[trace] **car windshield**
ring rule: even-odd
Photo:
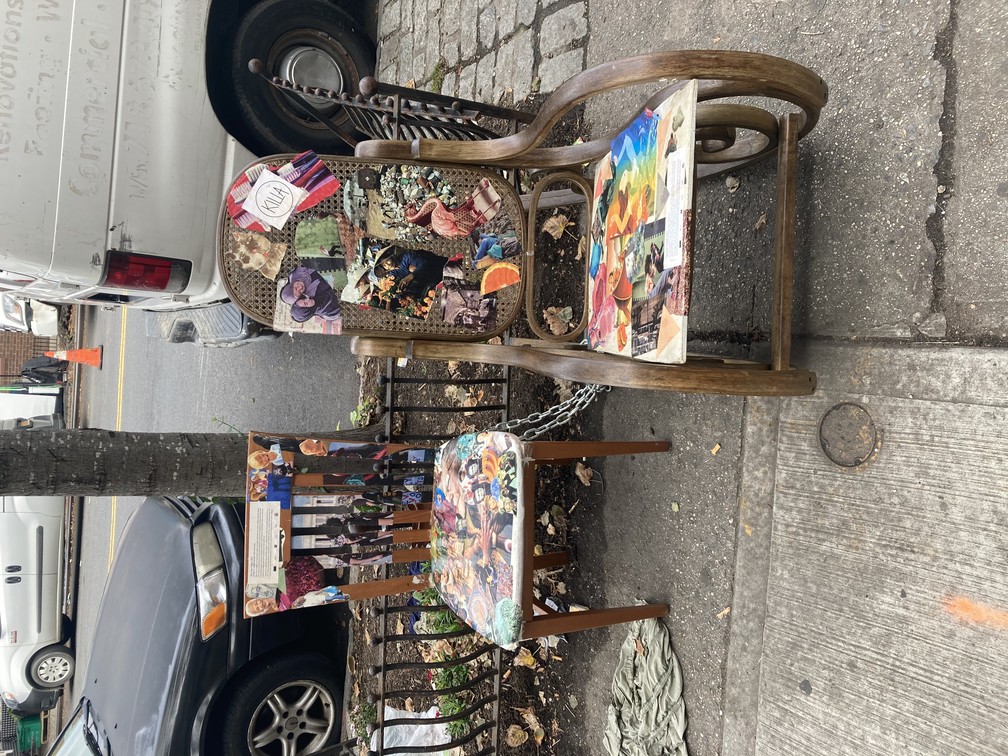
[[[111,756],[111,749],[107,741],[100,732],[88,699],[83,697],[74,714],[62,731],[48,753],[52,756]],[[100,744],[104,740],[104,747]]]

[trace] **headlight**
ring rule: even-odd
[[[196,579],[196,590],[200,622],[201,637],[204,641],[210,638],[226,624],[228,614],[227,607],[227,589],[226,578],[223,568],[224,561],[218,540],[210,523],[203,523],[192,529],[193,556]]]

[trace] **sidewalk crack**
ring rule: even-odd
[[[941,147],[933,171],[936,178],[936,197],[932,212],[926,221],[926,234],[936,250],[932,278],[931,313],[942,313],[946,305],[946,255],[948,250],[944,225],[946,208],[953,191],[955,182],[954,165],[956,145],[958,74],[955,56],[955,42],[959,20],[959,0],[949,0],[949,21],[938,31],[932,57],[945,69],[945,82],[939,126],[941,133]]]

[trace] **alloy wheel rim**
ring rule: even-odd
[[[296,680],[281,685],[273,689],[258,706],[250,721],[247,733],[247,742],[250,752],[258,756],[297,756],[316,752],[325,745],[333,731],[336,721],[335,701],[329,691],[316,682],[309,680]]]
[[[39,664],[37,670],[38,677],[46,683],[52,684],[62,682],[69,676],[70,666],[69,660],[61,656],[55,655],[43,659]]]

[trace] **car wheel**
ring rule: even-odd
[[[254,6],[243,19],[237,31],[232,54],[233,85],[242,116],[260,154],[301,151],[309,148],[319,152],[348,154],[350,147],[300,105],[296,97],[283,93],[247,69],[250,59],[257,58],[265,62],[265,72],[304,86],[319,87],[339,93],[357,94],[359,79],[373,72],[375,61],[374,47],[361,30],[329,0],[269,0]],[[325,114],[338,112],[338,104],[317,97],[317,104]]]
[[[64,646],[52,645],[43,649],[32,658],[29,667],[29,675],[34,685],[43,689],[54,689],[60,687],[73,676],[75,665],[74,656],[72,652]]]
[[[239,688],[225,709],[223,731],[223,753],[249,753],[255,756],[298,756],[316,753],[337,740],[342,714],[342,698],[339,684],[329,662],[324,657],[312,655],[279,656],[258,668]]]

